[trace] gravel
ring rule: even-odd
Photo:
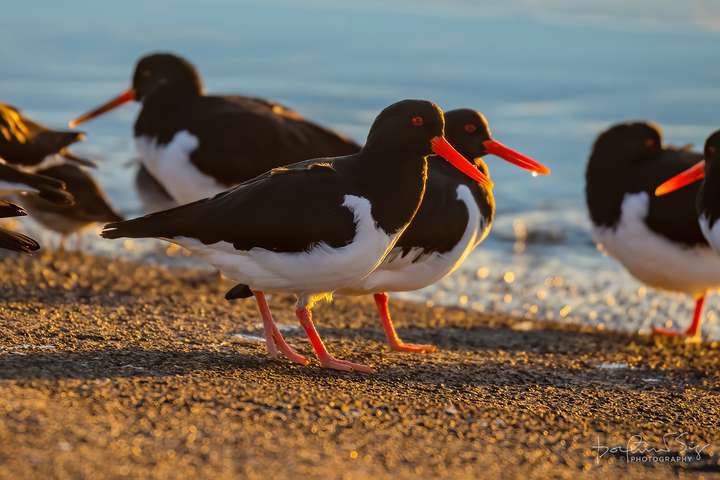
[[[719,433],[720,415],[720,344],[691,345],[576,326],[398,301],[390,303],[401,335],[407,341],[436,344],[441,351],[426,356],[388,351],[371,298],[340,299],[316,309],[315,321],[329,348],[339,358],[368,363],[377,370],[372,376],[321,370],[315,361],[307,368],[267,358],[258,315],[252,301],[225,302],[222,295],[232,284],[218,282],[211,271],[146,265],[74,253],[0,257],[2,308],[0,319],[0,478],[325,478],[579,478],[616,478],[715,477],[720,471]],[[311,351],[293,316],[292,297],[274,296],[269,302],[290,343],[308,355]],[[605,447],[624,447],[641,436],[647,447],[671,447],[662,457],[685,455],[684,461],[632,462],[618,449],[599,458]]]

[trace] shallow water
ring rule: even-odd
[[[52,2],[45,0],[3,9],[4,25],[0,30],[1,98],[54,127],[127,87],[135,59],[152,50],[171,50],[188,57],[202,70],[209,92],[246,93],[276,99],[361,141],[376,111],[399,98],[431,98],[445,108],[472,107],[484,111],[497,138],[553,167],[551,178],[535,178],[493,159],[488,159],[496,189],[498,220],[490,237],[456,273],[436,286],[403,296],[536,317],[605,325],[609,328],[642,329],[671,320],[684,325],[691,315],[692,300],[644,288],[592,246],[583,197],[585,160],[595,135],[612,122],[627,119],[654,119],[664,127],[667,142],[699,145],[718,125],[712,104],[720,99],[720,71],[715,67],[720,25],[720,7],[701,1],[602,2],[602,7],[568,0],[513,0],[491,8],[468,1],[434,2],[395,2],[391,8],[375,1],[349,4],[318,0],[299,6],[289,1],[199,2]],[[98,175],[114,201],[129,217],[139,213],[139,203],[132,186],[132,170],[126,165],[134,156],[130,130],[138,108],[130,106],[84,126],[89,138],[77,151],[102,162]],[[167,246],[158,243],[103,241],[90,234],[86,238],[96,250],[158,259]],[[720,339],[720,326],[714,299],[709,302],[705,332]]]

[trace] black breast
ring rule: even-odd
[[[435,252],[442,253],[452,250],[462,238],[469,220],[469,214],[465,205],[458,197],[458,186],[463,185],[468,187],[483,217],[488,224],[493,220],[495,205],[492,195],[441,159],[436,157],[430,157],[428,178],[424,199],[415,217],[398,242],[396,246],[402,249],[402,256],[408,255],[411,250],[419,248],[423,251],[415,260],[420,259],[422,255]]]
[[[683,171],[702,159],[700,154],[681,149],[667,147],[656,156],[645,161],[629,162],[622,165],[590,161],[587,172],[586,198],[592,222],[596,226],[612,228],[620,221],[623,198],[628,194],[644,192],[649,196],[649,209],[645,222],[649,229],[671,241],[689,246],[707,245],[698,224],[695,203],[699,185],[695,184],[662,197],[655,197],[654,192],[655,188],[669,178]]]

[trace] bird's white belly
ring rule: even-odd
[[[696,295],[701,295],[705,290],[720,288],[720,257],[709,247],[688,247],[668,240],[650,230],[644,222],[648,212],[649,198],[646,192],[625,195],[621,208],[621,219],[615,228],[593,227],[593,233],[596,240],[606,252],[621,262],[634,277],[652,287]]]
[[[290,292],[301,296],[331,292],[355,282],[375,269],[395,243],[401,232],[389,235],[377,226],[371,214],[371,205],[367,199],[346,194],[343,205],[353,212],[356,225],[356,232],[352,242],[336,249],[322,242],[305,252],[288,253],[276,252],[257,247],[246,251],[238,251],[228,241],[205,245],[195,239],[184,237],[169,239],[187,248],[213,265],[234,281],[245,284],[256,290],[272,292]]]
[[[699,224],[703,234],[705,238],[711,246],[715,251],[716,253],[720,254],[720,221],[716,221],[711,228],[709,224],[709,219],[705,215],[701,215],[699,219]]]
[[[457,189],[457,196],[464,204],[468,212],[468,222],[460,241],[449,251],[441,253],[435,252],[423,255],[423,249],[418,247],[414,248],[403,257],[401,248],[394,248],[373,272],[350,287],[337,291],[341,294],[352,295],[361,295],[383,291],[411,291],[426,287],[438,281],[458,268],[479,243],[483,241],[490,229],[486,227],[485,221],[472,194],[467,186],[461,184]]]
[[[136,137],[135,141],[137,150],[141,161],[157,181],[161,183],[178,204],[183,204],[210,197],[228,189],[212,177],[201,172],[190,160],[190,155],[199,146],[198,138],[186,131],[179,131],[169,143],[164,145],[158,144],[155,139],[145,136]]]

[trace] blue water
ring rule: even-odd
[[[0,41],[0,100],[20,106],[27,114],[56,127],[128,86],[135,59],[149,51],[170,50],[188,57],[201,69],[209,92],[244,93],[276,99],[363,142],[370,120],[383,107],[401,98],[430,98],[445,108],[471,107],[484,111],[497,139],[544,162],[554,170],[550,178],[533,178],[501,161],[490,159],[499,216],[492,235],[454,275],[432,288],[406,295],[437,303],[455,303],[482,310],[498,310],[531,317],[599,324],[612,328],[641,329],[670,320],[682,325],[689,320],[691,300],[642,288],[614,262],[598,253],[591,243],[583,198],[585,160],[596,133],[613,122],[629,119],[652,119],[663,125],[667,142],[699,145],[718,126],[715,106],[720,100],[720,70],[715,67],[720,37],[720,7],[701,1],[609,1],[593,7],[569,0],[511,0],[493,8],[470,1],[395,1],[390,7],[379,2],[284,1],[58,2],[44,0],[4,7]],[[84,126],[89,140],[75,150],[100,161],[99,179],[120,209],[130,216],[141,212],[132,184],[132,170],[125,165],[134,157],[131,130],[137,108],[131,105]],[[147,253],[126,243],[95,240],[96,249],[136,254]],[[706,332],[719,339],[720,327],[714,300],[709,302]],[[155,242],[149,249],[157,251],[165,247]]]

